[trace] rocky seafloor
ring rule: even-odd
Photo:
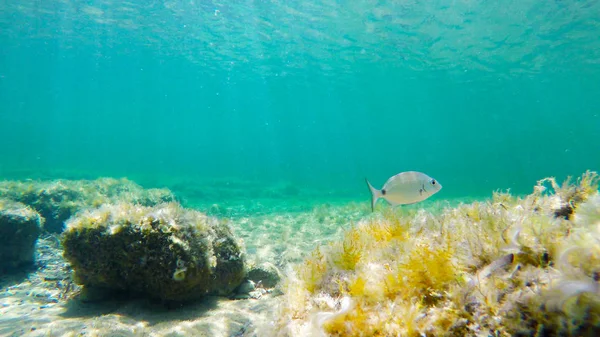
[[[587,172],[577,180],[559,184],[553,179],[541,179],[528,196],[515,196],[497,191],[485,200],[430,201],[407,207],[392,208],[380,204],[372,214],[368,203],[313,204],[309,207],[279,206],[275,212],[256,212],[210,205],[201,208],[222,218],[239,243],[248,271],[242,284],[233,291],[219,296],[208,294],[195,301],[165,301],[151,294],[131,296],[126,292],[107,293],[91,287],[73,274],[73,264],[65,258],[64,235],[43,229],[35,245],[34,263],[0,274],[0,336],[511,336],[552,336],[556,335],[595,336],[600,330],[600,199],[597,173]],[[154,190],[149,198],[138,196],[148,193],[124,179],[125,189],[113,180],[61,183],[59,197],[53,197],[44,186],[55,186],[49,182],[25,188],[29,195],[44,195],[43,202],[18,199],[27,209],[13,214],[27,214],[49,201],[54,205],[65,205],[72,213],[66,224],[66,230],[99,231],[97,235],[112,242],[120,233],[156,233],[167,237],[181,228],[181,219],[199,218],[186,210],[175,211],[179,216],[170,219],[163,207],[180,209],[173,194],[165,190]],[[68,185],[111,186],[78,200],[95,200],[93,204],[74,202],[62,186]],[[111,206],[122,192],[128,206]],[[0,199],[16,195],[7,193],[0,182]],[[79,198],[96,188],[80,188]],[[102,252],[101,248],[91,245],[90,254]],[[144,270],[136,270],[129,277],[144,275]],[[11,188],[25,186],[10,181]],[[176,239],[170,239],[176,244],[187,245]],[[99,263],[92,259],[84,263]]]
[[[65,258],[61,239],[65,235],[56,232],[64,224],[56,225],[57,214],[65,214],[60,208],[65,207],[70,215],[81,214],[121,200],[138,201],[138,205],[150,205],[174,201],[175,197],[167,190],[144,190],[128,180],[101,179],[96,181],[63,181],[21,182],[13,181],[0,183],[0,196],[28,202],[27,209],[31,212],[38,207],[51,217],[52,230],[44,230],[36,242],[34,264],[0,275],[0,336],[265,336],[274,333],[273,321],[276,316],[281,291],[274,282],[268,283],[266,277],[225,296],[208,295],[197,301],[180,303],[141,297],[123,297],[123,293],[109,296],[89,294],[74,281],[72,266]],[[307,253],[319,244],[340,236],[344,227],[368,213],[366,205],[354,204],[338,207],[325,204],[300,211],[295,206],[289,208],[294,210],[287,213],[282,205],[277,212],[259,212],[253,217],[244,205],[237,208],[235,213],[244,215],[231,217],[227,223],[242,243],[248,265],[248,279],[261,274],[265,265],[277,269],[280,277],[290,264],[299,263]],[[209,210],[215,211],[216,205],[209,205]],[[153,199],[147,195],[159,197]]]
[[[145,299],[117,298],[104,299],[100,301],[85,301],[76,298],[81,288],[72,281],[69,264],[64,260],[57,234],[48,234],[39,239],[36,270],[23,272],[0,278],[0,336],[257,336],[257,327],[268,325],[267,319],[273,316],[277,297],[267,293],[257,299],[252,298],[236,300],[217,296],[207,297],[200,301],[183,305],[167,305],[163,303]]]

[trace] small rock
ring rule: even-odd
[[[236,293],[241,294],[248,294],[251,292],[255,290],[255,283],[251,280],[247,280],[244,282],[237,288]]]
[[[261,286],[265,288],[272,288],[276,286],[281,279],[282,275],[278,268],[271,263],[265,262],[250,269],[247,276],[248,279],[253,281],[258,284],[260,282]]]
[[[248,293],[249,297],[255,299],[260,299],[263,295],[267,293],[267,292],[268,291],[263,288],[257,288],[257,289]]]

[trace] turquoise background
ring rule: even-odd
[[[6,1],[0,2],[0,178],[94,178],[100,176],[128,177],[145,185],[170,187],[196,197],[215,199],[265,197],[261,191],[282,187],[276,198],[296,198],[303,189],[315,198],[333,196],[368,201],[365,176],[378,188],[392,175],[407,170],[420,170],[439,180],[445,188],[435,198],[487,196],[492,190],[509,188],[518,193],[529,193],[537,180],[547,176],[578,176],[587,169],[598,170],[600,161],[600,5],[595,1],[507,1],[497,5],[484,1],[375,1],[148,1],[130,2],[88,1]],[[223,190],[221,194],[200,194],[202,189]]]

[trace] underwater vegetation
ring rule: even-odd
[[[0,181],[0,197],[14,200],[29,206],[38,212],[44,219],[43,230],[53,233],[61,233],[64,228],[64,222],[77,212],[84,209],[94,208],[107,203],[126,202],[147,206],[152,206],[161,203],[175,201],[176,199],[172,192],[167,189],[144,189],[139,185],[126,179],[101,178],[96,180],[85,180],[25,181]]]
[[[29,207],[21,203],[6,199],[0,199],[0,274],[6,271],[10,271],[16,268],[33,264],[34,260],[35,244],[41,232],[42,219],[38,213]]]
[[[398,211],[388,208],[383,212],[364,219],[344,234],[342,239],[320,246],[301,264],[289,271],[282,287],[284,293],[276,326],[281,336],[595,336],[600,334],[600,198],[598,192],[598,174],[588,171],[575,182],[568,179],[561,185],[552,178],[540,179],[530,195],[519,197],[506,192],[495,192],[489,200],[449,207],[433,214],[424,210]]]
[[[162,300],[183,301],[197,299],[210,294],[225,295],[230,293],[241,284],[247,273],[242,245],[234,236],[230,227],[224,222],[196,211],[185,209],[176,203],[167,203],[152,207],[123,203],[119,203],[81,212],[69,220],[61,238],[65,258],[72,266],[74,273],[73,278],[76,283],[84,286],[84,291],[103,289],[115,291],[124,291]]]

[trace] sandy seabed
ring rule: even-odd
[[[98,302],[83,302],[69,295],[78,292],[78,286],[71,283],[69,265],[63,259],[58,235],[45,235],[38,240],[36,269],[0,278],[0,336],[214,336],[269,336],[275,334],[270,323],[276,318],[280,293],[276,290],[257,298],[234,300],[222,297],[208,297],[196,303],[171,307],[145,300],[117,299]],[[271,262],[284,272],[289,266],[302,261],[303,257],[318,245],[339,237],[343,231],[368,212],[366,205],[351,204],[343,206],[322,205],[305,212],[280,212],[266,215],[232,218],[230,224],[236,233],[244,242],[248,260],[254,263]]]

